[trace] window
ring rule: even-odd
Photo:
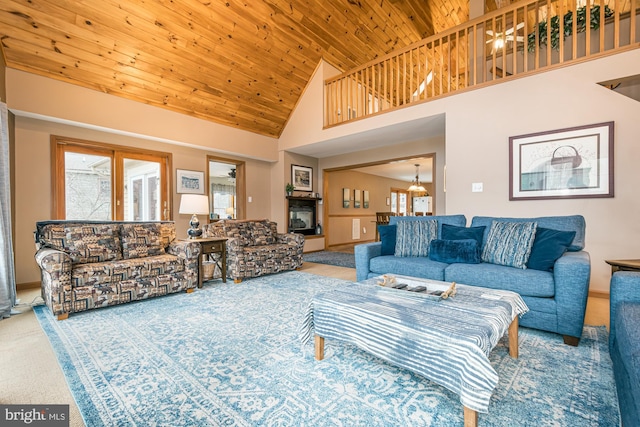
[[[409,195],[407,191],[398,189],[391,189],[391,211],[398,215],[407,215],[408,209],[408,199]]]
[[[138,149],[134,151],[127,147],[52,136],[52,152],[54,156],[52,177],[53,189],[53,217],[57,219],[153,221],[170,219],[169,196],[169,169],[171,161],[171,154]]]

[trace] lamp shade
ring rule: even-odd
[[[208,195],[183,194],[182,196],[179,211],[180,214],[209,214],[209,204]]]

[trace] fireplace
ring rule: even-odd
[[[316,217],[316,207],[317,199],[313,198],[304,198],[288,197],[288,231],[308,235],[314,235],[317,222]]]

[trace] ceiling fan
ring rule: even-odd
[[[486,41],[487,44],[492,43],[492,48],[491,53],[494,53],[494,51],[503,48],[505,43],[509,41],[513,42],[524,43],[524,36],[514,35],[514,28],[512,27],[504,31],[504,38],[502,32],[494,31],[490,30],[486,30],[486,34],[491,38]],[[516,25],[515,29],[516,31],[522,29],[524,26],[524,22],[521,22]]]

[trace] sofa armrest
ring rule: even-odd
[[[181,240],[173,240],[167,249],[167,253],[178,257],[184,260],[185,268],[197,274],[199,267],[199,256],[201,252],[201,246],[197,241]]]
[[[287,244],[293,246],[304,246],[305,238],[304,234],[296,233],[277,233],[277,244]]]
[[[59,315],[71,312],[72,308],[72,287],[71,282],[72,264],[71,257],[65,252],[49,248],[44,248],[37,251],[35,255],[36,264],[41,268],[41,277],[42,297],[54,315]]]
[[[356,269],[356,280],[361,281],[367,279],[370,272],[370,260],[373,258],[381,255],[381,242],[369,243],[356,245],[354,249]]]
[[[584,251],[579,251],[575,252],[567,252],[556,261],[554,268],[555,297],[557,305],[558,333],[564,335],[580,338],[582,334],[590,281],[590,257],[588,252]]]
[[[610,323],[609,348],[612,348],[615,338],[615,318],[618,307],[621,303],[626,302],[640,303],[640,272],[636,271],[616,271],[612,276],[610,282]]]

